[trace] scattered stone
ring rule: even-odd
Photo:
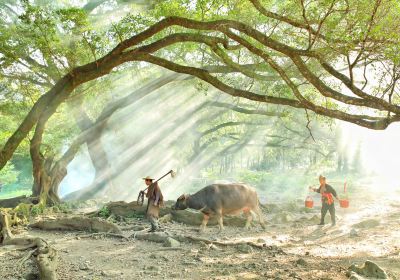
[[[239,244],[237,247],[238,251],[242,252],[243,253],[251,253],[253,252],[253,248],[249,245],[245,244]]]
[[[365,228],[372,228],[377,226],[381,224],[380,223],[378,220],[373,219],[369,219],[364,221],[363,221],[359,223],[353,225],[354,228],[362,229]]]
[[[208,245],[209,247],[207,248],[219,251],[221,251],[221,249],[215,245],[213,244]]]
[[[164,242],[164,247],[178,247],[180,246],[180,242],[170,237],[167,237],[165,241]]]
[[[257,243],[266,243],[265,240],[266,239],[260,238],[257,240]]]
[[[102,276],[106,276],[108,278],[120,277],[120,273],[117,271],[111,270],[107,270],[109,271],[101,271],[100,273]]]
[[[146,266],[145,269],[145,270],[154,271],[160,271],[161,269],[160,267],[153,265],[148,265],[150,266]]]
[[[34,280],[39,279],[37,274],[33,273],[27,273],[29,274],[25,275],[24,280]]]
[[[84,262],[86,263],[82,263],[79,265],[79,269],[82,270],[90,270],[92,269],[88,262]]]
[[[347,276],[349,277],[349,280],[365,280],[365,278],[361,276],[354,272],[349,272]]]
[[[275,223],[284,223],[293,222],[294,220],[294,218],[292,214],[284,211],[283,212],[276,214],[275,217],[272,218],[272,221]]]
[[[144,240],[152,242],[160,243],[164,243],[168,237],[165,232],[154,232],[152,233],[138,233],[133,235],[136,239],[140,240]]]
[[[309,222],[314,223],[312,224],[317,223],[320,221],[320,216],[316,215],[313,215],[309,220]]]
[[[368,278],[384,279],[388,279],[388,277],[386,273],[383,269],[373,262],[368,260],[367,260],[362,267],[359,267],[354,264],[349,267],[349,275],[353,272],[361,276],[370,277]]]
[[[298,258],[300,259],[296,260],[296,263],[297,265],[306,266],[308,265],[307,261],[306,261],[302,258]]]
[[[159,222],[162,223],[167,223],[171,222],[173,217],[172,216],[171,214],[167,214],[159,218]]]
[[[353,228],[350,232],[350,236],[351,238],[358,237],[359,237],[359,236],[358,232],[354,229]]]

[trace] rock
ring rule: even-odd
[[[239,249],[237,250],[243,253],[252,253],[253,251],[252,247],[250,245],[244,244],[240,244],[235,248]]]
[[[296,260],[296,264],[299,265],[303,266],[307,266],[308,263],[302,258],[298,258],[300,259]]]
[[[381,223],[377,220],[373,219],[370,219],[363,221],[359,223],[353,225],[354,228],[362,229],[365,228],[372,228],[377,226]]]
[[[103,276],[106,276],[108,278],[115,278],[119,277],[120,273],[117,271],[111,270],[107,270],[109,271],[102,271],[99,273]]]
[[[316,223],[320,222],[320,216],[318,215],[313,215],[312,217],[307,220],[310,221],[312,223]]]
[[[284,211],[280,213],[278,213],[275,215],[276,216],[272,218],[272,221],[275,223],[284,223],[293,222],[294,220],[294,218],[292,214]]]
[[[24,280],[33,280],[40,279],[37,277],[40,277],[36,274],[32,273],[29,273],[24,276]]]
[[[354,229],[353,228],[350,232],[350,236],[351,238],[358,237],[359,237],[359,236],[358,232]]]
[[[146,270],[153,271],[159,271],[162,269],[159,267],[154,265],[150,265],[145,267],[145,272]]]
[[[166,233],[162,232],[154,232],[152,233],[138,233],[134,235],[136,239],[140,240],[144,240],[152,242],[160,243],[164,243],[168,237],[168,236]]]
[[[79,265],[79,269],[82,270],[90,270],[92,269],[90,265],[88,264],[90,263],[84,262],[86,263],[82,263]]]
[[[265,239],[262,238],[258,238],[260,239],[257,239],[257,243],[266,243]]]
[[[169,214],[167,214],[159,218],[159,222],[162,223],[168,223],[172,221],[172,216],[169,212]]]
[[[178,247],[180,246],[180,242],[170,237],[167,237],[165,241],[164,242],[164,247]]]
[[[157,255],[155,254],[151,254],[150,253],[149,258],[153,259],[157,259]]]
[[[388,279],[388,277],[386,273],[383,269],[373,262],[368,260],[367,260],[362,267],[359,267],[354,264],[350,266],[348,270],[362,276],[379,279]]]
[[[365,280],[365,278],[361,276],[354,272],[351,272],[346,275],[349,277],[349,280]]]
[[[282,210],[277,204],[270,203],[268,204],[260,204],[262,210],[263,208],[266,212],[271,213],[276,213]]]

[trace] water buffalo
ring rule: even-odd
[[[247,219],[245,226],[246,230],[249,228],[252,220],[252,213],[256,214],[262,227],[265,228],[265,224],[259,204],[258,196],[254,188],[251,187],[244,184],[237,183],[235,184],[214,184],[207,186],[196,193],[192,195],[182,195],[178,198],[176,203],[173,207],[174,210],[183,210],[187,208],[195,209],[200,211],[204,214],[202,223],[200,227],[201,232],[205,230],[208,221],[210,217],[215,215],[218,219],[219,229],[223,231],[223,215],[227,214],[234,215],[240,214],[242,212],[246,215]]]

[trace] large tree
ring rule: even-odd
[[[53,68],[53,75],[44,75],[37,71],[22,71],[23,75],[17,77],[42,87],[47,84],[50,88],[38,98],[19,126],[6,142],[0,152],[0,165],[2,169],[20,144],[35,127],[31,143],[31,156],[35,166],[39,167],[45,163],[40,154],[40,145],[47,122],[58,108],[76,92],[84,92],[87,83],[109,74],[113,70],[130,65],[137,62],[147,62],[180,73],[197,77],[229,95],[258,102],[287,106],[342,120],[373,129],[384,129],[390,124],[400,120],[400,111],[398,93],[398,52],[399,34],[393,31],[399,28],[399,4],[393,0],[376,0],[373,5],[368,1],[282,1],[278,4],[256,0],[242,1],[197,1],[195,7],[191,2],[180,0],[171,0],[160,3],[153,10],[137,15],[129,15],[102,33],[85,29],[80,35],[76,27],[85,26],[81,20],[85,18],[78,8],[56,11],[58,21],[63,22],[62,35],[71,38],[81,38],[67,45],[55,41],[60,32],[56,21],[51,21],[50,30],[46,26],[50,22],[45,10],[31,5],[23,6],[25,12],[17,15],[27,28],[32,27],[40,34],[37,41],[43,51],[37,54],[35,49],[27,49],[25,55],[17,54],[13,51],[16,43],[22,39],[18,32],[8,32],[1,49],[1,68],[4,79],[15,79],[21,72],[21,64],[29,63],[38,68]],[[227,73],[212,73],[205,66],[223,66],[234,70]],[[8,28],[10,20],[4,20],[3,27]],[[77,59],[76,52],[84,54]],[[271,75],[280,78],[270,80]]]

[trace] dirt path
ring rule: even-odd
[[[346,274],[347,268],[353,263],[362,264],[368,259],[374,261],[387,271],[392,279],[400,279],[400,205],[395,202],[387,202],[384,207],[378,205],[361,208],[356,212],[346,209],[338,209],[338,225],[334,227],[326,226],[322,227],[316,226],[318,222],[318,208],[309,213],[294,211],[281,211],[266,215],[269,224],[266,230],[256,227],[249,231],[238,228],[227,227],[223,233],[218,233],[217,228],[211,226],[202,236],[197,232],[197,228],[173,223],[163,224],[163,229],[172,236],[177,235],[190,235],[218,241],[252,241],[266,246],[262,250],[248,245],[230,246],[211,246],[206,244],[182,242],[178,248],[163,247],[163,244],[133,239],[129,240],[95,235],[90,237],[84,232],[69,232],[26,230],[22,233],[41,237],[53,244],[59,253],[58,279],[277,279],[347,279]],[[18,263],[28,251],[17,251],[11,246],[0,247],[0,279],[34,279],[35,265],[30,258],[23,264]],[[138,219],[130,219],[119,224],[125,236],[133,235],[132,227],[148,226],[145,222]]]

